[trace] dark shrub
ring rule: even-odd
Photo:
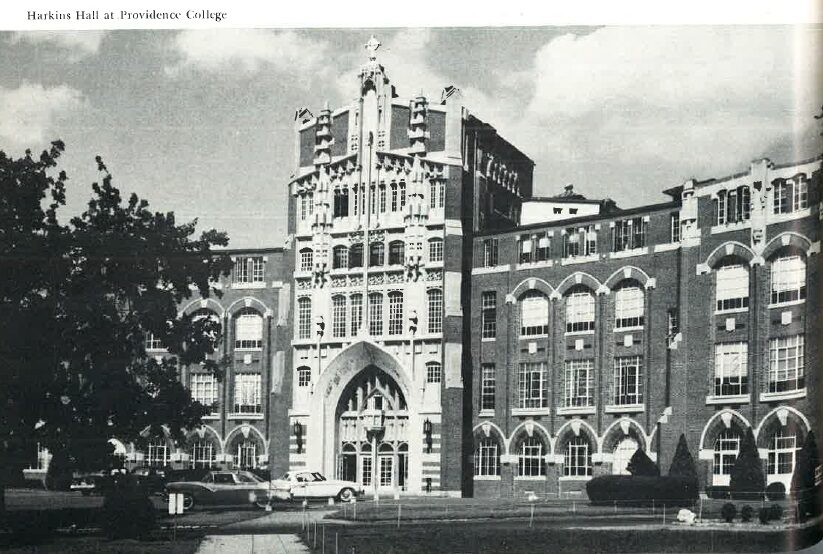
[[[650,476],[655,477],[661,475],[658,467],[648,456],[643,449],[638,448],[633,455],[627,465],[627,470],[634,476]]]
[[[769,508],[765,507],[761,507],[759,510],[758,514],[759,520],[762,524],[767,524],[770,519],[770,512]]]
[[[730,480],[731,495],[733,499],[743,499],[754,500],[762,498],[762,494],[765,487],[765,477],[752,430],[748,428],[741,443],[739,454],[731,471]]]
[[[745,505],[741,510],[740,514],[742,522],[747,522],[751,521],[754,511],[751,505]]]
[[[45,486],[48,490],[69,491],[73,476],[73,465],[71,460],[64,452],[55,452],[49,464],[45,480]]]
[[[769,515],[770,519],[774,520],[778,520],[782,519],[783,515],[783,507],[777,504],[773,504],[773,505],[769,507]]]
[[[693,498],[683,498],[683,491],[688,486],[686,481],[682,478],[669,476],[661,477],[626,475],[605,475],[590,480],[586,486],[588,497],[593,504],[611,504],[615,502],[629,506],[633,506],[657,504],[666,504],[676,506],[690,506],[693,502]]]
[[[722,519],[729,523],[733,521],[737,514],[737,509],[735,505],[731,503],[725,503],[721,509],[721,515]]]
[[[130,475],[116,475],[111,486],[107,491],[102,508],[102,520],[105,534],[110,538],[144,538],[156,527],[156,516],[153,504],[149,498],[147,489],[139,484],[136,478]]]
[[[730,490],[728,486],[707,486],[705,490],[708,497],[714,499],[730,499],[731,497]]]
[[[669,476],[682,478],[684,482],[684,488],[682,494],[684,498],[690,498],[697,501],[699,494],[699,487],[696,467],[692,456],[688,448],[687,442],[684,434],[681,434],[679,440],[669,471]]]
[[[766,487],[766,495],[769,501],[777,501],[785,499],[786,495],[785,486],[782,482],[774,482]]]
[[[809,433],[802,448],[797,454],[795,468],[791,484],[791,490],[798,503],[798,515],[801,522],[809,516],[816,516],[819,512],[819,491],[815,483],[815,468],[821,463],[813,431]]]

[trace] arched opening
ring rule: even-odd
[[[630,460],[639,447],[638,441],[631,437],[627,436],[619,441],[616,445],[613,451],[612,464],[612,473],[616,475],[626,475],[630,474],[627,468]]]

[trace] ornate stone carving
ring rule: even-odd
[[[298,290],[306,290],[312,288],[312,283],[310,280],[304,279],[299,279],[297,280],[296,281],[296,285]]]
[[[427,270],[426,275],[426,281],[439,281],[443,278],[441,270]]]

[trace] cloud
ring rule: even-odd
[[[83,102],[80,91],[64,85],[44,89],[43,85],[24,82],[21,86],[15,89],[0,88],[0,112],[3,116],[0,120],[0,137],[4,144],[31,148],[58,137],[52,136],[58,119],[81,106]]]
[[[185,30],[176,35],[173,44],[174,49],[179,58],[177,64],[166,67],[168,74],[175,74],[185,67],[206,71],[214,71],[230,68],[240,68],[247,71],[254,71],[269,66],[281,71],[292,70],[297,75],[313,71],[323,66],[327,48],[326,44],[303,37],[292,31],[277,32],[263,29],[246,29],[218,30]]]
[[[76,62],[86,57],[96,54],[99,50],[106,31],[89,30],[91,31],[35,31],[14,33],[11,38],[11,43],[26,42],[33,44],[49,44],[59,47],[70,62]]]

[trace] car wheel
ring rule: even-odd
[[[196,503],[194,496],[186,492],[183,496],[183,508],[185,512],[194,508]]]
[[[338,495],[338,499],[342,502],[350,502],[355,498],[355,493],[353,489],[349,488],[343,488]]]

